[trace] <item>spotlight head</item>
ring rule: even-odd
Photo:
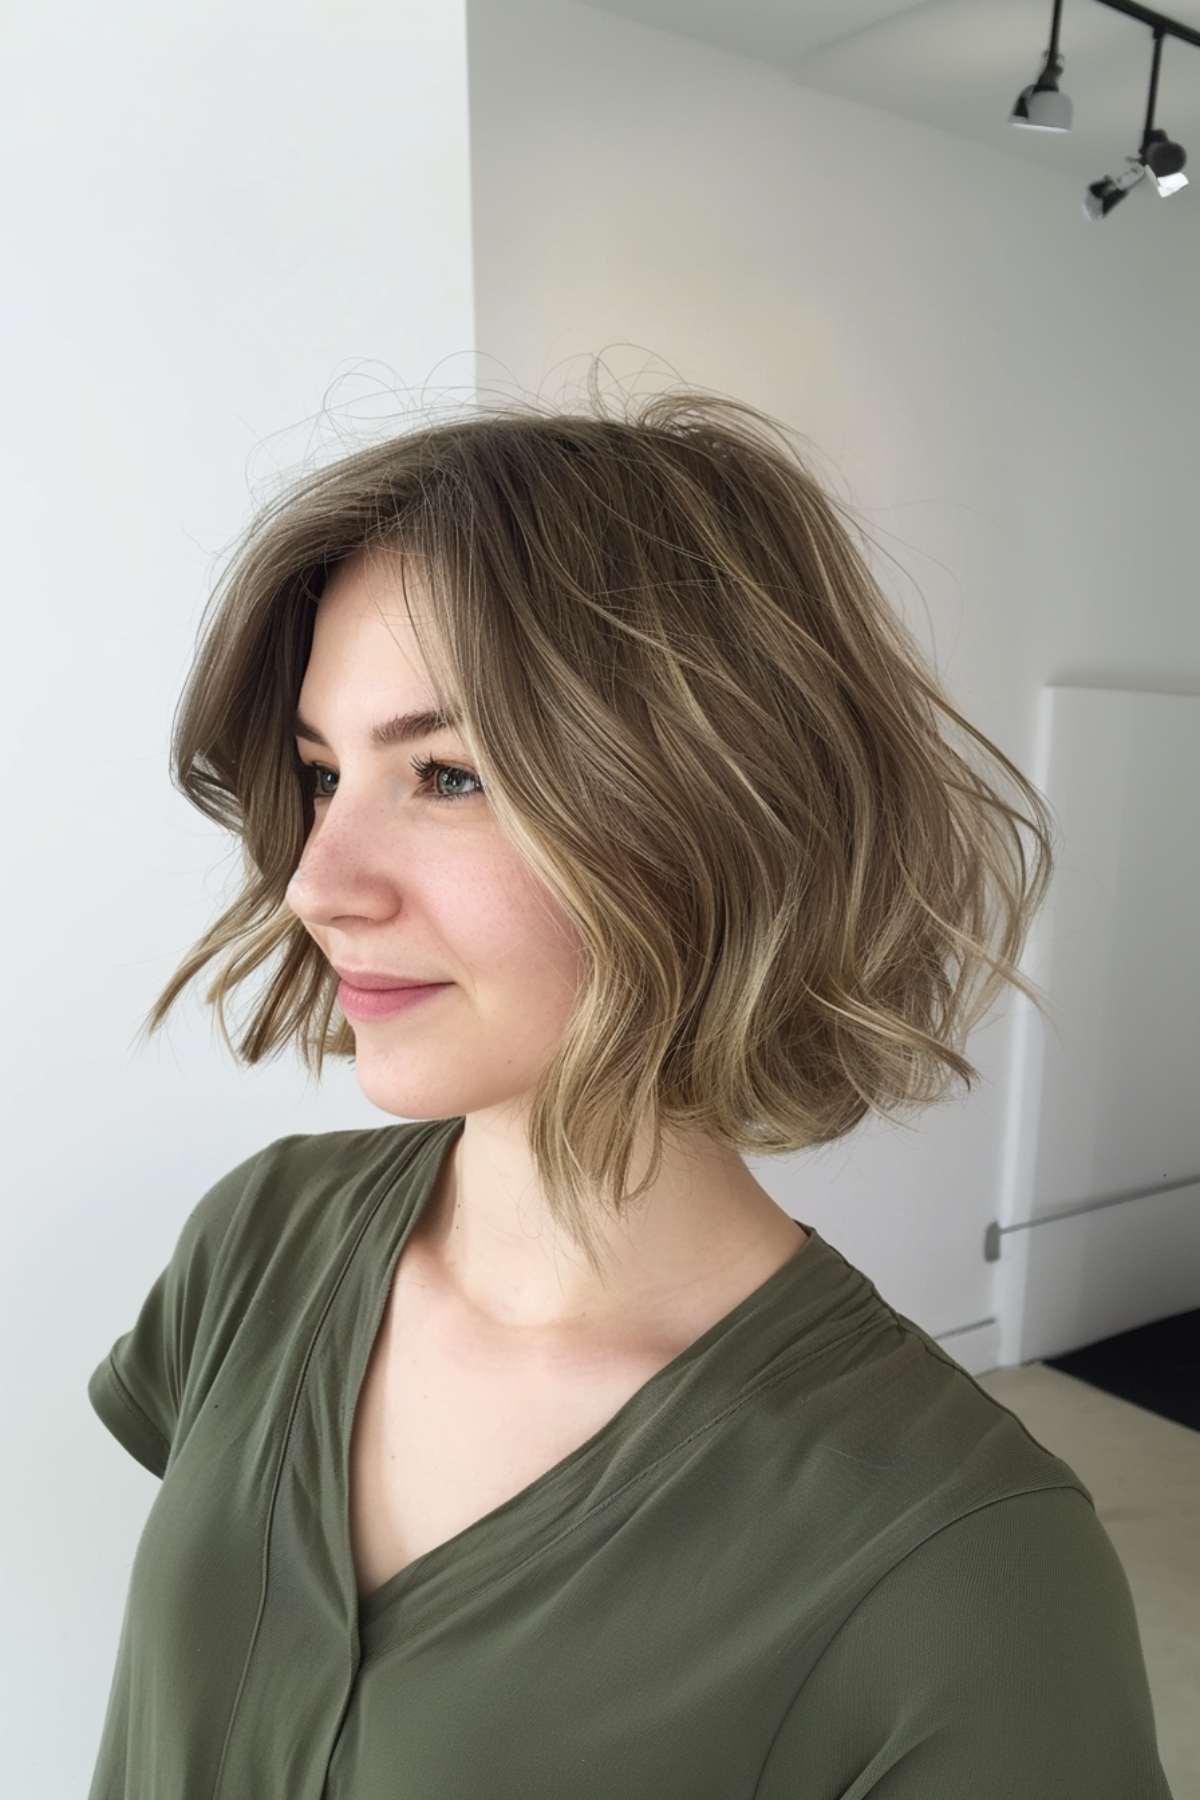
[[[1090,220],[1099,220],[1104,218],[1146,174],[1146,167],[1141,158],[1127,157],[1127,162],[1130,166],[1122,176],[1116,179],[1106,176],[1089,185],[1085,193],[1083,204],[1084,216]]]
[[[1164,130],[1157,128],[1147,133],[1142,149],[1142,159],[1156,182],[1159,195],[1165,197],[1188,184],[1188,178],[1182,173],[1187,154],[1180,145],[1171,141]]]
[[[1058,93],[1057,81],[1064,63],[1061,54],[1048,54],[1045,66],[1037,81],[1021,91],[1009,117],[1009,124],[1027,129],[1060,132],[1071,130],[1072,122],[1072,103],[1069,97]]]

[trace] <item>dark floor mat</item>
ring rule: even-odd
[[[1060,1356],[1044,1358],[1043,1363],[1194,1430],[1200,1430],[1200,1308],[1129,1330]]]

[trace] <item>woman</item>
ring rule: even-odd
[[[960,1046],[1005,982],[1039,999],[1015,962],[1051,874],[1049,810],[1025,777],[947,703],[820,488],[763,416],[733,402],[683,393],[619,417],[508,411],[415,430],[303,479],[257,520],[237,553],[185,694],[173,751],[177,785],[245,844],[245,889],[184,961],[150,1015],[151,1030],[214,955],[227,958],[210,995],[226,1038],[224,998],[261,963],[275,965],[237,1054],[248,1064],[293,1041],[309,1067],[352,1056],[364,1094],[399,1125],[281,1137],[230,1170],[198,1201],[136,1322],[93,1373],[88,1391],[101,1420],[162,1481],[137,1551],[91,1799],[316,1800],[865,1800],[1169,1800],[1125,1573],[1081,1480],[814,1230],[784,1213],[741,1160],[835,1142],[868,1114],[937,1101],[951,1078],[977,1075]],[[1017,782],[1033,816],[1010,807],[940,733],[955,721]],[[1016,824],[1032,827],[1038,858],[1029,874]]]

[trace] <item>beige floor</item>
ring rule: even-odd
[[[1120,1556],[1133,1593],[1156,1718],[1160,1757],[1175,1800],[1200,1800],[1200,1434],[1037,1362],[976,1377],[982,1387],[1019,1417],[1037,1439],[1072,1466],[1093,1494],[1099,1515]]]

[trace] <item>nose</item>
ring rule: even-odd
[[[309,926],[327,925],[350,917],[379,919],[396,912],[398,889],[403,887],[402,871],[411,870],[419,861],[404,841],[405,823],[398,820],[393,795],[360,787],[355,791],[339,785],[337,801],[316,814],[298,863],[285,889],[285,903]]]

